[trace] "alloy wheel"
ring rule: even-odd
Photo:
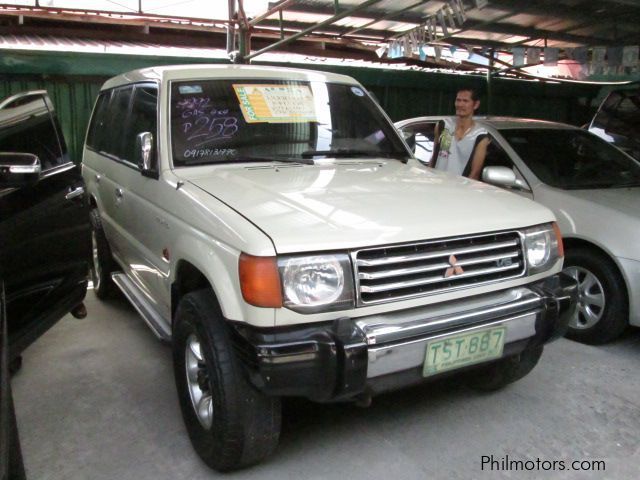
[[[200,423],[205,430],[209,430],[212,426],[213,414],[213,405],[210,384],[205,360],[202,354],[201,345],[200,341],[195,334],[191,334],[187,339],[185,351],[185,363],[187,383],[193,409]]]
[[[572,266],[564,269],[564,272],[573,278],[578,281],[578,294],[579,292],[578,307],[576,313],[569,323],[570,327],[578,330],[591,328],[599,322],[603,315],[606,304],[605,294],[602,284],[594,274],[585,268],[577,266]]]

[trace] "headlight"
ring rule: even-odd
[[[282,283],[283,305],[295,311],[307,313],[338,310],[354,307],[354,293],[350,259],[347,254],[329,254],[326,255],[282,257],[278,259],[278,266]]]
[[[535,227],[525,230],[525,248],[528,270],[529,274],[534,274],[551,268],[560,257],[563,256],[562,245],[562,240],[557,225],[554,223]]]

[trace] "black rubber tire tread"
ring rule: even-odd
[[[500,360],[491,364],[486,367],[470,372],[467,377],[467,382],[469,386],[477,390],[484,391],[493,391],[498,390],[522,378],[532,371],[537,364],[543,352],[543,346],[534,347],[526,349],[518,355],[514,355]]]
[[[254,388],[249,382],[233,350],[228,330],[213,292],[209,288],[186,294],[180,301],[176,313],[173,335],[173,354],[174,374],[182,413],[192,443],[196,451],[206,464],[217,471],[230,471],[249,466],[259,462],[273,453],[278,443],[281,424],[281,406],[279,398],[266,396]],[[206,361],[213,400],[214,417],[211,430],[204,430],[193,409],[187,385],[185,369],[185,350],[188,337],[193,333],[199,337],[202,354]]]
[[[578,247],[567,250],[565,258],[564,267],[579,266],[589,271],[598,278],[603,288],[605,297],[605,308],[601,319],[593,326],[587,329],[575,329],[570,326],[567,332],[566,337],[579,342],[594,345],[599,345],[612,341],[621,335],[627,327],[629,315],[628,296],[625,283],[614,263],[604,255],[587,247]]]
[[[116,291],[116,287],[111,277],[111,273],[116,270],[116,264],[112,257],[110,248],[102,227],[101,219],[97,209],[93,208],[90,212],[91,227],[96,236],[98,261],[101,267],[101,274],[99,279],[93,267],[93,258],[90,263],[91,267],[90,272],[95,294],[99,299],[104,300],[112,297]]]

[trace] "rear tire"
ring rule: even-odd
[[[109,298],[114,294],[116,287],[111,278],[111,274],[115,269],[115,262],[112,257],[110,248],[102,227],[101,219],[97,209],[93,208],[90,213],[92,244],[92,248],[91,277],[94,291],[97,297],[102,300]]]
[[[607,343],[621,335],[627,326],[629,312],[627,290],[621,275],[613,262],[603,255],[591,249],[580,247],[567,250],[563,271],[579,282],[579,298],[577,313],[570,322],[567,337],[580,342],[594,345]]]
[[[543,352],[543,346],[537,346],[539,347],[529,348],[517,355],[511,356],[500,360],[478,370],[470,372],[467,380],[470,387],[482,391],[494,391],[502,388],[509,384],[519,380],[531,372],[538,362]]]
[[[230,471],[257,463],[273,453],[278,444],[281,420],[281,407],[279,398],[269,397],[256,390],[249,382],[233,350],[228,330],[217,302],[211,290],[205,289],[186,294],[180,301],[176,313],[173,335],[173,353],[174,373],[182,414],[192,443],[199,456],[212,468],[219,471]]]

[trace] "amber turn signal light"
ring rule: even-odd
[[[280,279],[278,272],[276,257],[262,257],[254,256],[242,253],[239,259],[239,276],[241,289],[244,300],[249,304],[260,307],[277,308],[282,307],[282,295]]]
[[[556,222],[552,222],[554,223],[552,224],[554,232],[556,236],[558,247],[558,256],[560,257],[564,257],[564,249],[562,236],[559,228]]]

